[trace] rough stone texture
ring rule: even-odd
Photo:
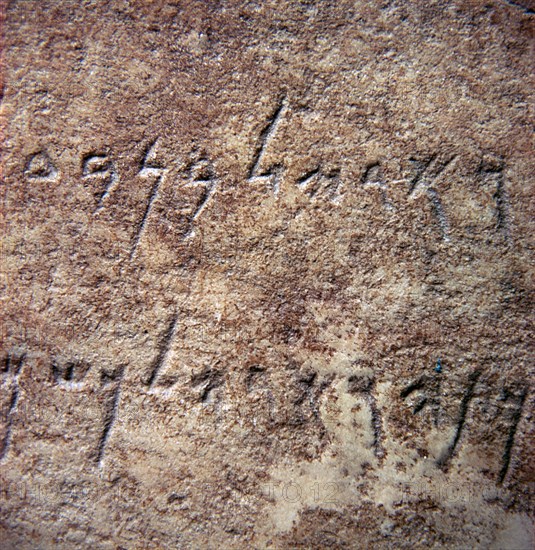
[[[271,1],[13,0],[3,4],[2,180],[3,198],[0,472],[1,549],[48,548],[531,548],[534,483],[530,340],[533,282],[533,1],[515,1]]]

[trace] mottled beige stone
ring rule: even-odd
[[[534,3],[529,0],[297,1],[4,0],[2,66],[2,327],[0,383],[0,548],[68,548],[532,548],[534,490],[532,365],[533,227],[533,57]]]

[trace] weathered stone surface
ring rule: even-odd
[[[363,548],[531,548],[534,470],[530,346],[533,281],[533,2],[522,1],[187,1],[12,1],[4,4],[2,124],[3,241],[2,256],[3,312],[0,403],[1,548]]]

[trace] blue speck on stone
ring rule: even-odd
[[[438,361],[437,362],[434,370],[436,371],[434,372],[441,373],[442,371],[442,366],[440,358],[436,360]]]

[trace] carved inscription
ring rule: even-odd
[[[112,428],[117,418],[121,384],[124,372],[124,367],[120,367],[110,372],[104,371],[101,374],[101,390],[104,395],[104,417],[102,431],[98,443],[96,455],[96,461],[101,467],[106,448]]]
[[[26,353],[16,350],[5,355],[0,367],[2,380],[2,392],[6,392],[7,402],[2,405],[4,425],[2,432],[0,432],[0,460],[4,459],[7,455],[11,441],[14,415],[15,415],[19,399],[19,379]],[[4,401],[4,395],[1,400]]]
[[[313,202],[340,204],[349,190],[359,187],[379,194],[385,210],[393,215],[402,210],[394,203],[391,185],[403,182],[407,185],[405,200],[411,202],[421,196],[426,197],[434,216],[437,232],[444,243],[450,242],[452,230],[440,188],[457,167],[459,157],[444,151],[438,151],[426,157],[413,156],[408,159],[412,174],[407,180],[386,181],[380,161],[364,166],[359,182],[345,182],[343,167],[327,168],[320,163],[291,182],[285,181],[286,167],[283,161],[269,162],[269,151],[276,138],[280,126],[290,108],[289,100],[283,96],[274,107],[258,136],[246,174],[247,182],[261,185],[277,196],[282,193],[283,183],[298,189]],[[133,230],[130,258],[134,259],[153,212],[161,218],[161,229],[164,233],[174,226],[175,234],[186,241],[194,236],[196,223],[214,196],[217,180],[212,160],[205,155],[198,155],[195,148],[189,153],[190,162],[176,163],[164,161],[158,151],[158,137],[146,146],[137,175],[148,183],[146,197]],[[485,159],[472,176],[480,180],[481,194],[491,194],[494,207],[494,227],[509,240],[511,212],[505,180],[505,163],[500,159]],[[95,212],[99,212],[111,200],[111,196],[120,179],[110,152],[94,151],[81,158],[81,178],[92,188],[96,203]],[[56,181],[59,173],[46,151],[42,150],[28,157],[23,172],[30,182]],[[175,182],[171,187],[179,187],[179,195],[161,192],[169,173],[181,163],[182,183]],[[164,201],[166,208],[154,209],[156,201]],[[167,215],[168,211],[174,212],[173,216]]]
[[[425,407],[429,407],[432,411],[435,426],[439,424],[440,402],[441,377],[435,376],[423,375],[403,389],[400,395],[404,400],[414,394],[418,396],[412,412],[416,414],[423,410]]]
[[[497,478],[497,483],[502,484],[509,470],[516,432],[520,421],[527,396],[527,388],[513,390],[503,387],[495,404],[503,403],[498,409],[509,426],[502,456],[501,466]],[[415,416],[427,406],[432,411],[435,426],[439,423],[440,408],[441,376],[438,374],[434,376],[424,375],[407,385],[400,393],[400,397],[405,400],[416,396],[412,412]],[[469,376],[459,406],[455,428],[452,438],[444,447],[436,462],[437,467],[443,470],[447,470],[449,463],[458,450],[477,386],[481,376],[481,371],[475,370]]]
[[[318,167],[304,175],[296,181],[297,187],[312,199],[326,200],[335,203],[339,202],[341,198],[341,187],[340,170],[323,171],[321,167]]]
[[[499,483],[503,483],[509,470],[515,438],[518,426],[522,416],[523,409],[527,395],[527,389],[523,388],[516,391],[508,389],[503,390],[501,398],[504,402],[506,406],[509,405],[507,412],[506,410],[510,425],[502,457],[502,464],[499,475]]]
[[[249,182],[257,182],[266,183],[276,196],[279,193],[283,167],[279,164],[271,165],[267,167],[262,167],[262,163],[266,150],[273,139],[282,116],[287,106],[286,98],[282,98],[279,102],[260,135],[260,139],[255,151],[248,175]]]
[[[27,178],[39,182],[55,181],[58,176],[58,171],[48,155],[45,151],[41,151],[34,154],[28,158],[24,171]]]
[[[55,383],[61,386],[74,389],[75,388],[80,388],[87,374],[90,367],[87,363],[78,361],[60,359],[56,358],[51,362],[51,370],[53,379]]]
[[[103,423],[97,446],[94,453],[94,460],[100,466],[102,462],[111,431],[117,416],[121,384],[124,372],[124,366],[110,370],[101,370],[99,376],[99,400],[103,405]],[[60,389],[83,390],[88,388],[87,376],[92,366],[85,361],[55,358],[49,363],[53,381]]]
[[[167,171],[156,157],[156,141],[148,146],[142,159],[140,168],[139,175],[152,181],[149,194],[144,208],[142,216],[137,226],[130,254],[130,260],[134,257],[146,227],[149,216],[163,179]]]
[[[158,374],[167,363],[169,357],[171,345],[175,335],[177,323],[177,315],[173,315],[170,320],[160,342],[159,349],[153,364],[152,364],[146,384],[149,388],[153,388],[156,385]]]
[[[96,182],[98,186],[95,192],[96,200],[96,211],[100,210],[103,206],[112,189],[119,179],[113,163],[110,159],[108,155],[104,154],[91,153],[83,157],[82,162],[82,177],[86,180],[92,182]]]
[[[245,379],[246,396],[255,403],[265,402],[270,423],[277,426],[280,411],[290,417],[284,419],[285,423],[293,421],[297,426],[307,422],[323,430],[318,400],[334,380],[334,375],[321,377],[314,370],[294,371],[295,365],[286,373],[291,377],[282,394],[276,387],[265,368],[255,365],[248,369]],[[101,468],[112,431],[119,414],[119,405],[125,370],[125,365],[98,371],[97,389],[103,410],[100,434],[91,458]],[[508,427],[505,435],[500,467],[496,475],[496,483],[503,483],[510,469],[515,439],[528,393],[526,388],[503,387],[497,400],[496,410]],[[19,377],[27,355],[18,349],[5,354],[1,367],[4,426],[0,442],[0,461],[6,457],[11,439],[13,422],[19,399]],[[383,416],[376,397],[377,386],[374,374],[356,374],[347,377],[346,392],[363,400],[370,409],[370,431],[373,436],[373,452],[380,462],[386,455],[385,443],[388,439],[388,426],[383,424]],[[424,374],[401,389],[398,396],[404,401],[411,400],[412,414],[417,415],[427,407],[431,412],[436,426],[439,422],[441,383],[441,368],[437,367],[435,376]],[[460,401],[452,438],[445,445],[435,462],[436,467],[445,471],[458,451],[482,372],[476,369],[468,376]],[[192,398],[202,405],[217,404],[226,398],[224,388],[227,384],[228,373],[216,363],[191,374],[189,384],[193,390]],[[53,382],[60,388],[66,390],[83,390],[89,388],[88,375],[92,366],[83,361],[55,358],[49,362]],[[158,385],[169,389],[176,380],[160,380],[159,372],[167,365],[177,325],[177,316],[172,316],[168,322],[145,384],[148,392]],[[167,399],[172,393],[163,392]],[[280,407],[276,404],[281,399]]]
[[[216,179],[214,167],[209,159],[202,157],[188,165],[187,172],[188,177],[186,185],[195,191],[194,195],[196,199],[193,203],[190,210],[186,214],[188,225],[189,226],[185,234],[185,239],[194,236],[194,223],[199,217],[205,208],[211,198],[216,186]]]
[[[365,170],[361,179],[361,182],[364,187],[378,189],[384,206],[388,210],[394,210],[394,207],[388,196],[388,187],[384,179],[381,165],[379,163],[375,163],[368,166]]]
[[[362,396],[369,406],[371,415],[371,428],[373,435],[373,445],[374,453],[377,458],[382,459],[385,455],[385,451],[382,442],[383,436],[382,417],[374,394],[375,380],[373,376],[369,375],[355,375],[348,378],[348,392],[353,395],[358,395]]]
[[[505,184],[504,165],[503,161],[498,158],[493,160],[486,160],[482,162],[479,168],[479,173],[483,189],[490,193],[495,206],[494,211],[494,227],[508,240],[510,236],[510,220],[509,203],[507,191]]]
[[[215,368],[208,367],[203,369],[200,373],[192,375],[191,380],[191,385],[197,389],[199,401],[204,404],[213,401],[215,390],[222,385],[224,381],[223,374],[221,371]]]
[[[460,406],[456,429],[452,440],[443,451],[437,461],[437,465],[444,470],[453,456],[458,446],[465,424],[469,405],[473,397],[475,386],[481,374],[480,371],[474,371],[469,377],[468,384],[462,399]]]
[[[436,182],[454,163],[457,157],[451,157],[445,160],[436,155],[426,160],[409,159],[413,166],[414,175],[409,183],[408,197],[416,197],[422,193],[426,194],[432,207],[443,241],[449,241],[449,225],[443,205],[442,201],[436,188]]]

